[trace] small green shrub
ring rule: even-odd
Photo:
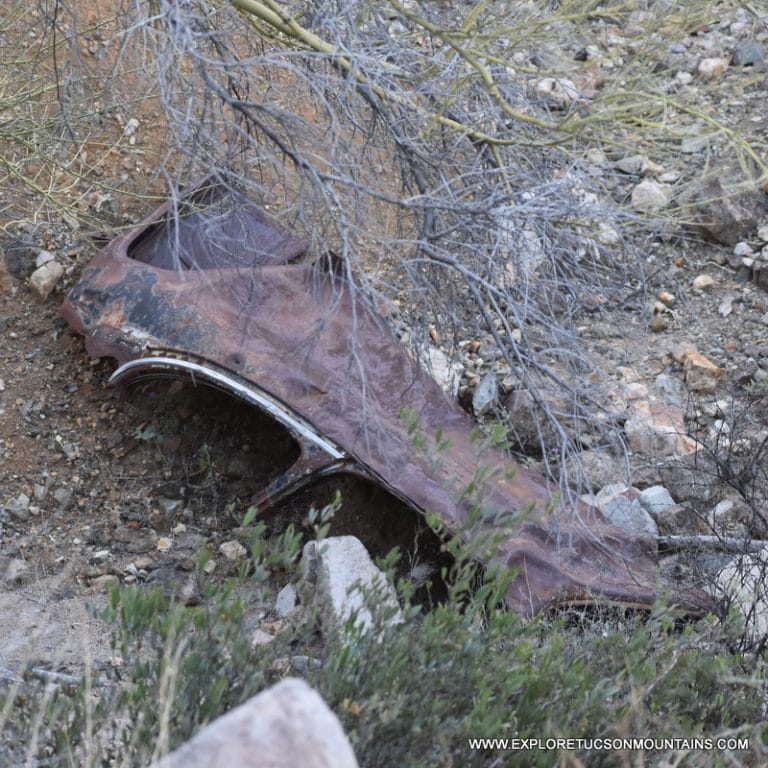
[[[226,585],[209,584],[201,607],[185,608],[156,590],[116,588],[106,615],[114,627],[113,651],[120,660],[101,687],[89,675],[78,685],[47,688],[27,685],[6,690],[0,696],[0,723],[3,729],[2,764],[23,765],[20,755],[48,766],[138,766],[182,743],[205,724],[292,671],[285,661],[293,654],[320,655],[322,666],[309,672],[310,680],[343,722],[361,766],[507,766],[682,764],[707,766],[763,764],[768,732],[765,726],[766,668],[762,657],[733,651],[739,633],[709,616],[693,625],[661,603],[648,616],[605,607],[541,617],[527,623],[501,606],[511,575],[500,567],[477,568],[473,549],[456,538],[445,543],[456,556],[454,567],[443,574],[448,584],[447,600],[426,613],[409,601],[414,589],[404,580],[399,584],[405,621],[390,624],[391,610],[369,594],[375,629],[367,635],[350,620],[344,632],[324,640],[320,650],[313,624],[296,624],[265,646],[252,646],[247,612],[237,590],[257,588],[275,568],[291,572],[300,547],[293,531],[264,543],[256,523],[251,565]],[[470,739],[645,738],[716,737],[723,734],[750,739],[749,751],[637,752],[541,749],[532,751],[470,747]],[[399,553],[393,551],[383,564],[393,572]]]
[[[729,652],[724,628],[710,617],[696,624],[687,623],[662,603],[649,615],[628,615],[605,608],[586,618],[580,629],[570,626],[566,615],[552,621],[544,616],[528,623],[498,607],[489,610],[489,594],[498,594],[499,574],[490,576],[469,601],[463,589],[420,621],[389,627],[383,636],[359,636],[326,648],[326,663],[311,679],[341,718],[363,766],[524,765],[630,765],[628,755],[609,752],[572,754],[561,751],[470,750],[470,738],[558,739],[710,737],[735,732],[751,739],[753,762],[741,752],[738,757],[754,764],[768,732],[760,727],[765,691],[763,660]],[[693,765],[733,765],[721,754],[701,752]],[[633,755],[632,760],[663,762],[667,754]]]

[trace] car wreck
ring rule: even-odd
[[[502,526],[507,532],[495,556],[517,572],[506,597],[509,607],[527,617],[553,607],[605,600],[637,608],[649,608],[660,592],[656,571],[656,541],[614,528],[599,511],[580,502],[556,502],[546,480],[489,446],[480,450],[472,435],[473,421],[399,343],[384,319],[359,297],[327,257],[309,264],[306,243],[285,230],[242,194],[234,194],[218,181],[208,179],[175,203],[164,203],[141,224],[114,239],[92,259],[61,308],[70,325],[85,336],[87,351],[94,357],[112,356],[119,363],[109,382],[116,387],[141,377],[174,374],[217,387],[265,413],[285,428],[301,448],[294,464],[259,492],[253,501],[261,510],[328,475],[356,475],[381,486],[419,513],[434,512],[448,531],[462,533],[479,499],[488,526]],[[423,435],[439,434],[442,449],[436,458],[421,450],[402,414],[406,407]],[[697,613],[703,605],[696,596],[675,595],[676,600]]]

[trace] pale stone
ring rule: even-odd
[[[635,368],[627,366],[617,366],[615,370],[623,383],[631,383],[639,381],[639,374]]]
[[[33,574],[27,562],[20,558],[11,558],[7,559],[0,557],[0,571],[4,571],[0,576],[0,583],[3,587],[10,586],[20,586],[29,581]]]
[[[329,537],[319,542],[311,541],[305,545],[299,569],[300,576],[297,590],[304,605],[314,605],[318,611],[322,629],[327,634],[342,630],[348,621],[353,620],[356,626],[370,631],[375,621],[366,603],[366,598],[372,592],[376,593],[376,603],[391,611],[390,623],[400,623],[402,618],[396,592],[373,562],[363,544],[355,536]]]
[[[494,372],[489,372],[483,378],[474,391],[472,401],[473,410],[476,416],[482,416],[487,414],[493,410],[498,404],[499,388],[498,378]]]
[[[692,282],[692,287],[697,290],[705,290],[713,287],[716,283],[715,279],[710,275],[706,274],[702,274],[695,277]]]
[[[632,205],[636,210],[647,213],[657,211],[663,208],[668,204],[671,194],[671,188],[667,185],[648,179],[646,179],[635,186],[632,192],[631,201]]]
[[[38,268],[54,260],[55,258],[54,254],[49,251],[45,250],[41,250],[38,254],[35,261],[35,266]]]
[[[658,533],[657,524],[639,502],[639,492],[634,487],[619,483],[609,485],[600,490],[595,497],[595,505],[613,525],[631,534],[656,537]]]
[[[670,354],[675,361],[681,364],[685,362],[686,357],[691,353],[697,353],[697,348],[693,343],[687,342],[682,342],[674,345],[669,351]]]
[[[65,268],[56,261],[49,261],[35,270],[30,277],[30,285],[40,298],[44,300],[49,296],[65,272]]]
[[[655,175],[663,172],[663,167],[647,158],[646,156],[639,154],[622,158],[615,163],[615,167],[619,170],[627,174],[644,176]]]
[[[564,110],[571,104],[581,98],[579,90],[572,80],[565,78],[560,78],[548,77],[537,82],[535,87],[536,93],[549,107],[559,110]]]
[[[422,355],[422,363],[447,395],[454,398],[457,396],[459,387],[464,370],[464,366],[457,362],[451,362],[448,357],[442,350],[430,345]]]
[[[630,447],[633,451],[652,456],[681,456],[696,452],[698,444],[686,434],[682,409],[673,405],[639,400],[630,402],[630,415],[625,424],[625,431]]]
[[[632,382],[624,385],[624,396],[626,400],[634,400],[647,398],[649,394],[648,388],[643,384],[639,382]]]
[[[700,76],[705,79],[713,79],[721,75],[729,67],[729,59],[721,57],[704,58],[698,65],[697,70]]]
[[[685,374],[685,381],[689,388],[695,391],[707,393],[714,392],[718,386],[725,373],[725,369],[717,366],[704,356],[697,352],[691,352],[686,355],[684,364]]]
[[[231,540],[222,543],[219,547],[220,553],[225,556],[228,560],[235,561],[243,558],[247,555],[247,551],[241,543],[235,540]]]
[[[599,222],[597,238],[600,243],[607,246],[617,245],[621,242],[622,238],[620,233],[612,227],[604,222]]]
[[[665,486],[657,485],[648,488],[639,493],[638,500],[642,507],[655,519],[665,510],[675,505],[676,503]]]
[[[747,635],[757,642],[768,634],[768,547],[757,553],[745,555],[733,559],[719,572],[713,595],[718,598],[725,598],[741,612],[745,618]]]
[[[167,756],[152,764],[150,768],[286,768],[358,768],[355,755],[338,719],[318,694],[303,679],[287,678],[206,726],[189,741]]]
[[[255,647],[257,646],[266,645],[274,641],[275,636],[259,628],[257,628],[253,633],[251,637],[251,645]]]
[[[282,618],[286,617],[292,613],[296,607],[297,597],[296,587],[292,584],[288,584],[280,590],[277,596],[275,604],[275,612]]]

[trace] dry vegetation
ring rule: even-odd
[[[223,170],[288,228],[310,239],[316,259],[334,251],[361,301],[375,303],[420,358],[431,344],[453,357],[469,339],[491,336],[508,389],[525,388],[531,399],[529,424],[507,423],[516,452],[531,455],[572,494],[581,490],[578,456],[584,445],[607,445],[626,457],[623,431],[604,406],[605,356],[588,329],[618,307],[645,330],[653,284],[648,245],[683,236],[686,211],[672,206],[647,217],[609,184],[597,157],[617,158],[641,152],[681,172],[680,185],[728,166],[751,182],[768,179],[766,137],[758,124],[742,128],[720,111],[682,100],[666,86],[669,42],[741,7],[763,19],[749,4],[731,1],[581,3],[577,2],[323,2],[294,4],[272,0],[120,2],[69,0],[45,4],[11,0],[0,22],[0,222],[6,242],[56,228],[78,242],[107,238],[214,167]],[[766,761],[764,647],[752,641],[734,612],[727,622],[687,623],[663,606],[650,617],[621,616],[608,609],[523,624],[495,607],[507,575],[495,574],[470,597],[470,552],[455,543],[458,564],[447,604],[387,636],[383,647],[361,636],[318,649],[312,626],[295,627],[267,649],[249,646],[245,609],[227,586],[211,586],[201,610],[168,604],[158,595],[114,591],[106,616],[116,630],[115,653],[127,662],[100,688],[90,674],[54,688],[18,682],[0,689],[1,763],[42,766],[145,765],[174,724],[171,746],[282,674],[279,658],[303,652],[323,658],[311,679],[343,720],[362,765],[510,765],[514,764],[611,765],[760,765]],[[739,735],[751,739],[751,750],[729,753],[511,755],[467,753],[465,736]],[[290,576],[297,552],[291,538],[254,546],[250,574]],[[679,142],[693,124],[713,137],[718,152],[680,165]],[[167,683],[171,664],[176,696],[163,709],[148,704],[147,693]],[[719,471],[733,474],[735,458],[718,454]],[[618,55],[611,46],[620,29],[629,40]],[[556,95],[548,97],[536,84],[551,76]],[[760,452],[748,464],[761,479]]]

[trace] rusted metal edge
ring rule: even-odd
[[[129,361],[121,365],[111,375],[107,383],[112,386],[119,386],[128,382],[138,374],[157,374],[168,371],[187,373],[192,380],[197,376],[223,389],[232,395],[260,408],[272,416],[300,441],[305,441],[324,451],[331,459],[350,459],[349,455],[330,440],[321,436],[307,421],[266,392],[251,382],[246,382],[209,364],[203,365],[199,363],[174,357],[153,355]]]
[[[478,464],[499,468],[486,480],[484,500],[499,522],[516,526],[499,547],[498,560],[519,572],[508,593],[508,605],[526,616],[554,606],[608,599],[611,603],[649,607],[659,592],[653,543],[613,527],[598,510],[577,502],[551,510],[552,493],[545,479],[493,449],[479,453],[471,437],[472,421],[410,357],[385,323],[339,276],[306,263],[289,263],[307,247],[248,201],[243,212],[230,206],[234,222],[223,221],[215,208],[215,226],[209,226],[200,210],[183,222],[185,243],[193,250],[181,260],[173,250],[170,204],[161,205],[144,223],[115,239],[93,258],[61,308],[65,318],[83,335],[92,356],[112,356],[121,364],[110,380],[115,386],[141,376],[184,375],[218,387],[272,416],[299,443],[300,459],[261,493],[261,503],[289,494],[321,476],[342,473],[358,475],[381,485],[417,512],[435,512],[450,533],[465,533],[473,501],[462,496],[462,489],[474,484]],[[413,408],[423,433],[431,438],[440,431],[449,445],[438,461],[418,449],[400,414],[403,405]],[[203,192],[195,188],[186,195],[191,202],[215,200],[219,192],[208,183]],[[248,247],[230,253],[249,221]],[[205,268],[172,269],[176,263],[205,263]],[[696,605],[697,596],[677,595],[681,604]],[[538,509],[533,517],[520,514],[531,505]]]

